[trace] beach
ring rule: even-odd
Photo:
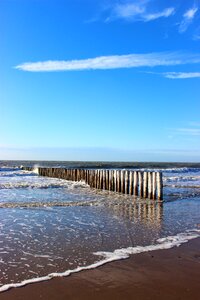
[[[195,299],[198,290],[199,276],[200,221],[199,217],[200,207],[200,170],[199,165],[185,166],[176,165],[172,168],[169,164],[153,166],[149,164],[131,167],[113,163],[97,167],[109,169],[121,169],[158,171],[163,173],[164,195],[164,202],[148,199],[143,199],[111,191],[95,189],[82,180],[76,181],[40,176],[37,171],[37,162],[26,162],[26,165],[34,166],[33,170],[27,171],[19,167],[25,162],[20,162],[1,163],[0,174],[0,299],[28,299],[103,299],[154,299],[161,297],[162,291],[167,299]],[[77,164],[65,162],[56,163],[50,162],[40,162],[40,165],[64,168]],[[94,167],[85,162],[81,165],[86,168]]]
[[[200,295],[199,289],[200,267],[200,237],[180,246],[167,250],[160,250],[133,255],[128,259],[110,263],[93,270],[83,271],[65,278],[63,277],[40,283],[31,284],[21,288],[14,288],[6,292],[0,294],[0,300],[23,300],[27,299],[31,300],[40,299],[46,300],[83,299],[139,299],[143,300],[150,299],[186,300],[184,299],[198,300]]]

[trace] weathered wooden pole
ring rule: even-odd
[[[124,193],[125,191],[125,181],[124,174],[124,170],[121,170],[121,193]]]
[[[117,181],[116,185],[117,183],[117,189],[115,190],[119,193],[121,189],[120,190],[121,187],[120,182],[121,184],[120,177],[120,170],[117,170],[116,174],[117,180]]]
[[[134,196],[138,196],[138,172],[136,171],[134,171]]]
[[[129,183],[129,174],[127,170],[125,172],[125,186],[124,193],[127,194],[129,193],[128,187]]]
[[[156,175],[157,179],[157,198],[158,200],[162,200],[163,198],[163,193],[162,178],[162,173],[158,172],[157,173],[157,177]]]
[[[99,169],[97,169],[96,172],[96,188],[99,189]]]
[[[109,190],[109,170],[104,171],[106,172],[106,190]]]
[[[148,198],[151,199],[152,199],[152,172],[148,172]]]
[[[138,172],[138,176],[139,188],[139,195],[142,199],[143,195],[143,178],[142,174],[143,176],[142,172]]]
[[[89,184],[89,170],[86,170],[86,183]]]
[[[117,170],[114,170],[113,173],[113,180],[114,178],[113,183],[114,181],[114,188],[113,189],[116,193],[117,189]]]
[[[129,176],[129,194],[132,195],[133,195],[133,173],[134,172],[130,171]]]
[[[105,170],[103,168],[102,172],[103,176],[103,190],[105,190],[106,185],[106,181]]]
[[[156,200],[154,199],[156,199],[156,174],[157,173],[153,172],[152,177],[152,199]]]
[[[99,170],[99,189],[102,189],[103,185],[103,179],[102,170]]]
[[[145,172],[143,174],[143,197],[146,198],[148,197],[148,174],[149,173]]]
[[[109,170],[109,191],[112,191],[112,170]]]

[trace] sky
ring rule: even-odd
[[[184,0],[78,0],[0,0],[0,159],[49,160],[132,161],[177,161],[200,162],[200,1]]]

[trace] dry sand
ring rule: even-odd
[[[95,270],[83,271],[65,278],[58,278],[45,282],[33,284],[20,288],[12,289],[6,292],[0,294],[0,300],[36,300],[40,299],[47,300],[66,300],[70,299],[99,300],[125,299],[144,300],[150,299],[169,300],[173,299],[180,300],[200,300],[200,237],[179,247],[168,250],[162,250],[134,255],[129,259],[110,263],[96,269]]]

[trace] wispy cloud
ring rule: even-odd
[[[139,2],[122,4],[118,4],[114,5],[111,9],[111,14],[112,12],[113,17],[118,18],[133,18],[137,16],[137,17],[145,13],[146,9],[146,5],[147,1],[143,1]]]
[[[193,40],[197,41],[200,40],[200,34],[194,34],[193,36]]]
[[[200,122],[196,121],[198,122],[194,121],[192,121],[188,124],[191,126],[200,127]]]
[[[200,130],[200,122],[198,121],[190,121],[192,122],[187,122],[189,123],[185,125],[187,126],[176,128],[171,128],[169,129],[172,136],[172,137],[177,136],[183,136],[187,138],[191,138],[191,140],[198,140],[199,142]]]
[[[195,15],[198,10],[198,8],[196,7],[194,7],[186,11],[184,15],[183,14],[184,18],[189,19],[193,19]]]
[[[200,78],[200,72],[161,72],[163,73],[158,72],[154,72],[150,71],[152,72],[146,72],[144,73],[157,75],[170,79],[185,79],[196,78]]]
[[[193,40],[198,41],[200,40],[200,26],[197,26],[197,27],[193,35]]]
[[[192,22],[193,22],[193,20],[198,10],[198,7],[197,6],[193,6],[195,7],[191,8],[184,13],[183,16],[182,22],[179,25],[179,31],[180,33],[184,33]]]
[[[62,71],[72,71],[106,69],[132,68],[141,67],[171,66],[192,63],[200,63],[200,55],[196,54],[191,54],[175,52],[162,52],[160,53],[134,54],[125,55],[103,56],[93,58],[77,60],[56,61],[50,60],[51,61],[35,62],[26,62],[16,66],[15,68],[19,70],[34,72]]]
[[[146,6],[148,5],[150,1],[146,0],[143,1],[133,1],[119,4],[119,3],[115,4],[111,7],[110,8],[110,16],[105,20],[108,21],[112,21],[118,19],[123,19],[131,21],[142,21],[146,22],[155,20],[159,18],[166,18],[174,14],[175,12],[175,8],[173,7],[169,7],[163,10],[159,11],[150,11],[148,7]]]
[[[200,129],[198,128],[178,128],[173,130],[175,131],[173,132],[184,135],[196,136],[200,136]]]
[[[166,18],[174,14],[175,12],[175,8],[171,7],[172,8],[168,8],[160,12],[149,14],[145,14],[143,15],[143,19],[146,21],[150,21],[155,20],[159,18],[164,17]]]
[[[200,72],[170,72],[166,73],[162,73],[163,76],[170,79],[183,79],[196,78],[200,78]]]

